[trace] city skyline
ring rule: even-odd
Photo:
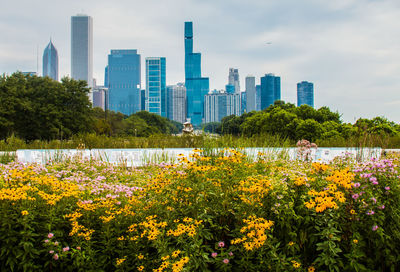
[[[226,72],[230,66],[239,69],[241,85],[244,86],[245,77],[250,74],[254,75],[258,85],[260,77],[267,73],[274,73],[282,76],[282,99],[296,105],[296,83],[303,81],[312,81],[315,87],[315,107],[327,106],[343,115],[343,121],[354,122],[354,118],[384,116],[391,120],[400,122],[400,54],[398,49],[400,28],[396,19],[400,14],[400,2],[391,0],[375,1],[348,1],[340,0],[333,3],[318,3],[314,1],[249,1],[245,5],[238,1],[216,1],[173,1],[166,3],[159,1],[136,4],[125,2],[120,5],[103,1],[89,1],[82,3],[56,3],[41,0],[42,7],[51,6],[52,10],[46,8],[36,9],[37,5],[28,1],[18,1],[5,5],[0,12],[3,38],[0,42],[0,73],[11,73],[17,71],[41,71],[41,62],[37,70],[37,48],[44,48],[50,35],[57,46],[59,57],[59,79],[70,73],[70,17],[83,12],[93,18],[94,50],[94,76],[99,83],[103,82],[103,72],[109,50],[113,48],[137,48],[143,57],[166,56],[168,63],[167,68],[168,72],[167,85],[184,81],[184,61],[182,35],[182,22],[193,21],[196,35],[196,52],[202,52],[202,73],[210,78],[210,89],[223,89],[226,83]],[[142,84],[144,84],[144,65],[142,65]]]

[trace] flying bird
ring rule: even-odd
[[[270,45],[272,44],[272,42],[268,42],[265,44]]]

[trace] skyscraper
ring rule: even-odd
[[[273,74],[267,74],[263,77],[261,77],[261,87],[260,94],[261,106],[261,110],[267,108],[271,105],[273,105],[276,100],[280,100],[281,98],[281,88],[280,77],[278,77]]]
[[[228,93],[222,90],[223,91],[215,91],[211,92],[205,96],[205,123],[216,122],[220,122],[224,117],[232,115],[240,116],[241,113],[240,108],[240,101],[241,101],[239,93]]]
[[[71,78],[78,80],[83,80],[87,81],[89,87],[92,87],[93,83],[93,21],[91,17],[86,15],[71,16]]]
[[[235,88],[235,93],[240,93],[240,87],[239,76],[238,69],[230,68],[229,69],[228,84],[231,85],[233,85]]]
[[[44,51],[43,56],[43,77],[47,76],[57,81],[58,81],[58,53],[51,40],[47,46]]]
[[[186,120],[186,89],[183,83],[179,83],[176,85],[167,86],[167,113],[168,111],[167,117],[171,120],[178,121],[176,122],[184,123]]]
[[[207,78],[201,77],[201,53],[193,53],[193,22],[185,22],[184,45],[185,43],[185,84],[187,95],[187,117],[194,126],[200,126],[203,121],[204,117],[204,96],[208,93],[209,89],[209,79]]]
[[[162,57],[150,57],[146,59],[146,81],[145,110],[159,115],[163,117],[167,117],[167,111],[166,77],[166,58]]]
[[[113,111],[120,112],[126,115],[130,115],[141,110],[141,97],[140,93],[141,89],[141,67],[140,56],[137,52],[137,50],[111,50],[111,54],[108,55],[108,65],[105,70],[106,71],[105,78],[105,86],[108,87],[108,109]]]
[[[297,106],[302,106],[300,105],[306,104],[312,107],[314,107],[314,88],[313,83],[305,81],[303,81],[297,84]]]
[[[246,96],[246,108],[247,112],[255,111],[256,109],[256,92],[255,77],[253,76],[247,76],[245,80]]]

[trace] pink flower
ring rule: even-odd
[[[70,248],[68,246],[63,248],[63,252],[69,251]]]
[[[233,252],[229,252],[228,254],[229,256],[233,256],[234,255]]]
[[[389,191],[391,189],[389,188],[391,187],[387,186],[386,185],[385,190]]]
[[[79,246],[76,247],[77,250],[81,250],[81,247]]]
[[[54,253],[54,250],[50,250],[49,253],[52,254]]]
[[[57,246],[59,243],[58,241],[55,241],[54,244],[55,245]]]
[[[49,233],[47,237],[50,238],[51,238],[55,235],[53,233]]]
[[[373,231],[376,231],[379,227],[380,226],[374,225],[372,228]]]
[[[53,256],[54,260],[58,260],[59,257],[58,254],[56,254]]]
[[[49,240],[47,239],[43,242],[48,243],[49,243]]]
[[[225,259],[224,258],[223,263],[228,264],[229,263],[229,259]]]
[[[216,258],[218,254],[219,253],[214,252],[210,255],[214,258]]]
[[[220,246],[221,248],[225,246],[224,242],[222,241],[221,240],[218,244],[219,248]]]
[[[360,187],[360,183],[355,183],[354,182],[353,187],[356,188]]]

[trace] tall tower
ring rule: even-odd
[[[231,85],[233,85],[235,88],[235,93],[240,93],[240,87],[239,76],[238,69],[230,68],[229,69],[228,84]]]
[[[146,60],[146,83],[145,106],[145,110],[159,115],[163,117],[167,117],[166,77],[166,57],[147,57]]]
[[[297,84],[297,106],[302,106],[300,105],[306,104],[312,107],[314,107],[314,88],[313,83],[305,81],[303,81]]]
[[[108,55],[108,65],[105,70],[105,85],[108,89],[108,98],[107,109],[129,115],[141,110],[141,63],[140,56],[137,52],[137,50],[111,50],[111,54]]]
[[[246,108],[247,112],[255,111],[256,109],[256,91],[255,78],[256,77],[248,75],[245,80],[246,96]]]
[[[261,77],[261,88],[260,92],[261,104],[261,110],[267,108],[271,105],[273,105],[276,100],[280,100],[281,98],[281,84],[280,77],[276,76],[273,74],[267,74],[263,77]]]
[[[71,16],[71,78],[78,80],[83,80],[87,81],[89,87],[93,87],[93,21],[91,16],[84,15]]]
[[[209,89],[209,78],[201,77],[201,53],[193,53],[193,22],[185,22],[184,32],[185,58],[185,83],[187,94],[187,117],[194,126],[200,126],[204,119],[204,96],[208,93]]]
[[[58,81],[58,54],[56,49],[51,40],[50,40],[49,44],[46,47],[43,54],[43,74],[42,72],[43,77],[47,76],[57,81]]]

